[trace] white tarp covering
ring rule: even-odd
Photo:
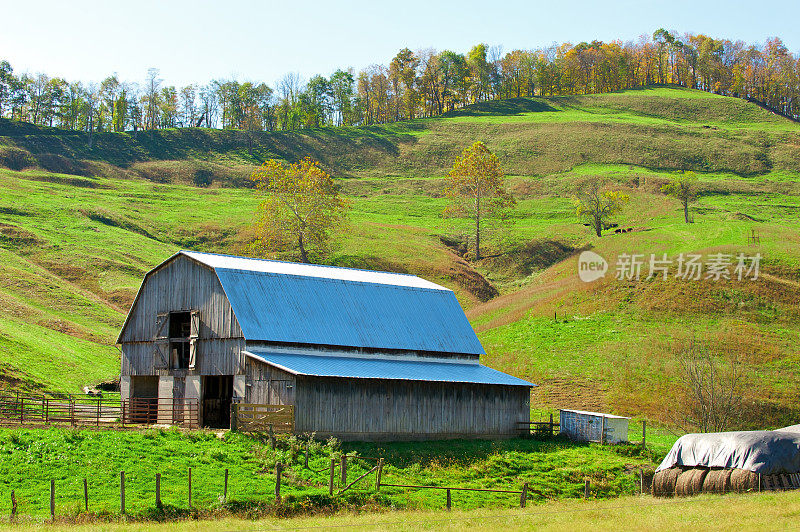
[[[737,468],[767,475],[800,472],[800,424],[773,431],[752,431],[688,434],[679,438],[656,471],[676,466],[730,468]]]

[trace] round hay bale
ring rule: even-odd
[[[696,495],[702,493],[704,481],[707,475],[709,470],[706,468],[694,468],[694,475],[692,478],[690,486],[691,491],[690,495]]]
[[[703,484],[703,491],[709,493],[727,493],[730,489],[730,478],[732,473],[732,469],[713,469],[708,471]]]
[[[675,487],[675,496],[684,496],[688,495],[690,479],[693,475],[693,469],[687,469],[680,473],[677,479]]]
[[[662,470],[661,470],[654,474],[652,485],[652,495],[657,496],[670,497],[674,495],[676,482],[680,474],[684,468],[680,467],[674,467]]]
[[[758,491],[759,487],[759,475],[751,471],[739,469],[734,469],[731,474],[730,481],[730,486],[731,490],[737,492]]]
[[[678,496],[689,496],[701,493],[702,492],[703,482],[708,471],[706,468],[691,468],[681,473],[678,477],[675,488],[675,494]]]

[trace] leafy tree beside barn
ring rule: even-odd
[[[311,257],[322,255],[326,252],[334,232],[344,223],[347,206],[344,200],[339,196],[337,188],[331,176],[321,168],[318,162],[308,157],[297,163],[286,165],[276,160],[268,160],[253,172],[251,179],[265,197],[258,208],[258,219],[255,225],[256,237],[254,243],[257,252],[267,255],[293,250],[299,252],[301,262],[308,263]]]
[[[476,260],[481,259],[481,235],[488,219],[502,216],[505,210],[513,206],[515,201],[505,188],[503,171],[500,166],[499,158],[494,154],[481,142],[477,141],[470,147],[466,149],[457,157],[451,170],[448,175],[446,193],[449,203],[445,210],[445,216],[451,216],[469,218],[474,223],[474,251]]]

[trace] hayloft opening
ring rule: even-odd
[[[174,369],[188,369],[190,364],[190,345],[191,323],[191,313],[188,311],[170,312],[169,328],[169,332],[171,360],[171,364]]]

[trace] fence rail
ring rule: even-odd
[[[232,429],[244,432],[267,432],[271,430],[276,433],[291,433],[294,429],[294,405],[271,405],[240,403],[233,403],[232,408]]]
[[[0,392],[0,423],[37,424],[62,424],[104,427],[160,423],[180,425],[189,428],[196,428],[199,424],[199,405],[197,400],[148,399],[139,399],[121,400],[117,394],[101,397],[66,395],[62,397],[51,397],[33,394]]]
[[[137,398],[132,398],[121,402],[121,426],[133,425],[167,424],[181,426],[185,428],[199,428],[199,401],[194,399]]]
[[[521,436],[552,437],[560,432],[560,422],[554,422],[552,414],[549,421],[535,422],[517,422],[517,429]]]

